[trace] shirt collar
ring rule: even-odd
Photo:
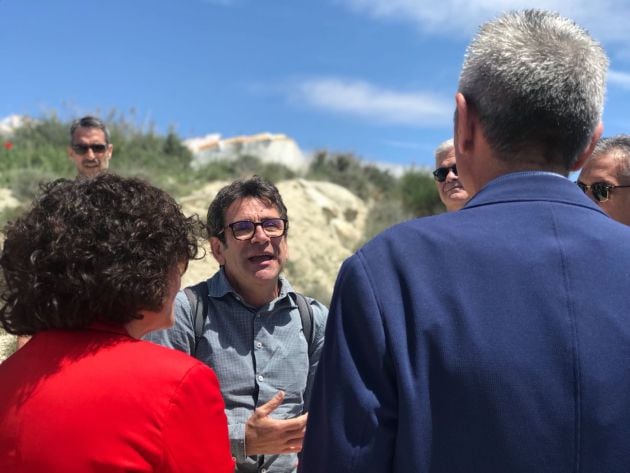
[[[208,281],[209,295],[210,297],[219,298],[224,296],[231,292],[234,296],[238,296],[238,294],[231,285],[226,275],[223,267],[221,267],[219,271]],[[275,300],[280,300],[295,292],[295,291],[283,274],[279,274],[279,283],[280,289],[278,298]]]

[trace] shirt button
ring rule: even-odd
[[[256,342],[255,346],[259,349],[262,348],[262,343],[260,342]]]
[[[263,468],[259,471],[262,473],[266,473],[267,471],[267,469],[265,468]]]
[[[264,379],[265,378],[261,375],[258,375],[257,377],[258,381],[262,382]]]

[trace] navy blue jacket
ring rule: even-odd
[[[630,228],[611,220],[569,180],[555,174],[528,172],[505,175],[486,185],[461,211],[402,223],[382,233],[345,262],[337,279],[325,337],[326,341],[316,377],[300,469],[302,473],[384,472],[623,473],[630,471]]]

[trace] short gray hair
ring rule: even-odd
[[[454,141],[451,137],[450,139],[444,141],[436,148],[434,153],[436,164],[440,161],[450,152],[454,149]]]
[[[471,108],[478,116],[487,140],[499,159],[510,161],[528,153],[538,153],[549,166],[569,168],[588,144],[601,118],[603,107],[608,59],[604,50],[585,30],[570,20],[553,13],[540,10],[525,10],[505,14],[483,25],[467,49],[458,88]]]
[[[630,177],[630,135],[625,134],[621,134],[610,137],[603,138],[598,141],[589,160],[597,160],[606,155],[613,154],[618,162],[618,176]]]
[[[74,132],[79,128],[94,128],[102,130],[104,134],[105,138],[106,144],[110,144],[110,133],[107,127],[104,122],[100,119],[96,117],[88,115],[74,120],[71,125],[70,130],[70,143],[72,144],[74,137]]]

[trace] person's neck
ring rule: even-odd
[[[136,323],[135,320],[125,324],[125,328],[128,334],[133,338],[138,339],[142,338],[145,334],[149,332],[145,327]]]
[[[137,339],[141,339],[145,335],[150,332],[159,328],[168,328],[166,327],[161,327],[152,323],[153,317],[152,318],[153,313],[146,311],[141,311],[143,318],[141,319],[134,319],[124,325],[124,327],[128,334],[133,338]]]
[[[232,281],[228,275],[230,283],[234,289],[248,305],[258,308],[270,302],[278,297],[280,292],[280,284],[278,279],[262,283],[262,284],[254,286],[246,287],[241,286]]]
[[[473,185],[475,194],[489,182],[503,175],[517,172],[538,171],[550,172],[563,175],[568,177],[569,171],[561,166],[554,166],[547,163],[543,163],[538,160],[532,159],[519,159],[515,156],[515,162],[509,162],[501,160],[491,155],[485,161],[485,166],[479,166],[476,170],[473,180]]]

